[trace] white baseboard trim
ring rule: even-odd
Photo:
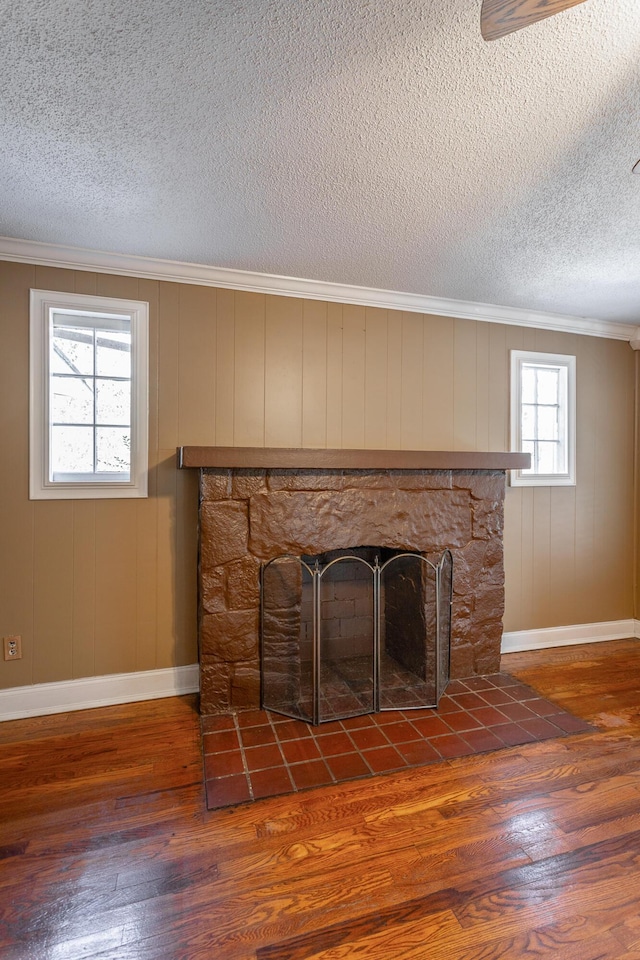
[[[640,638],[640,621],[632,619],[615,621],[508,632],[503,633],[501,653],[505,654],[560,646],[590,643],[631,638]]]
[[[71,711],[88,709],[110,705],[182,695],[199,691],[199,664],[191,664],[186,666],[96,677],[16,687],[0,690],[0,721],[4,721]]]
[[[186,666],[57,682],[15,687],[0,690],[0,722],[124,703],[163,698],[199,692],[199,664],[191,664]],[[501,648],[503,654],[553,647],[640,637],[640,620],[625,620],[508,632],[503,633]]]

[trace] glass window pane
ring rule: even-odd
[[[543,440],[558,440],[558,407],[538,407],[538,439]]]
[[[536,407],[532,405],[523,405],[522,410],[522,437],[523,441],[536,439]]]
[[[530,474],[534,472],[535,466],[535,445],[533,441],[523,441],[522,446],[522,451],[531,454],[531,467],[527,469],[523,469],[522,473]]]
[[[116,424],[129,425],[130,421],[131,391],[131,381],[96,379],[96,424]]]
[[[93,374],[93,331],[79,327],[65,326],[54,326],[50,354],[50,365],[52,373],[60,373]]]
[[[93,473],[93,428],[63,425],[51,427],[51,468],[54,475],[58,473]]]
[[[557,472],[557,456],[558,444],[549,442],[540,442],[538,445],[538,473],[549,474]]]
[[[547,404],[558,404],[559,369],[540,368],[538,371],[538,393],[537,402]]]
[[[521,377],[522,403],[536,403],[536,395],[535,391],[536,383],[535,368],[529,365],[524,364],[522,367]]]
[[[131,432],[129,428],[118,428],[98,427],[96,431],[97,453],[97,471],[128,475],[130,470],[130,442]]]
[[[70,377],[53,376],[52,381],[51,410],[51,419],[53,423],[93,424],[93,380]]]
[[[96,335],[96,371],[98,375],[129,378],[131,374],[131,333],[115,331],[98,331]]]

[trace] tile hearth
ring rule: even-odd
[[[592,730],[592,726],[542,696],[506,673],[451,681],[437,708],[386,712],[324,723],[316,727],[262,709],[202,718],[207,807],[212,810],[274,796],[407,769],[459,757]]]

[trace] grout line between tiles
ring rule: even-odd
[[[255,800],[245,752],[244,745],[242,737],[241,726],[240,726],[237,713],[233,714],[236,733],[238,738],[240,754],[242,759],[244,772],[250,796],[252,801]]]

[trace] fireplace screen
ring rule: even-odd
[[[448,549],[436,563],[421,554],[395,551],[384,548],[362,547],[311,556],[279,556],[264,564],[261,576],[261,635],[262,707],[316,724],[326,721],[381,711],[436,706],[449,680],[452,579],[452,556]]]

